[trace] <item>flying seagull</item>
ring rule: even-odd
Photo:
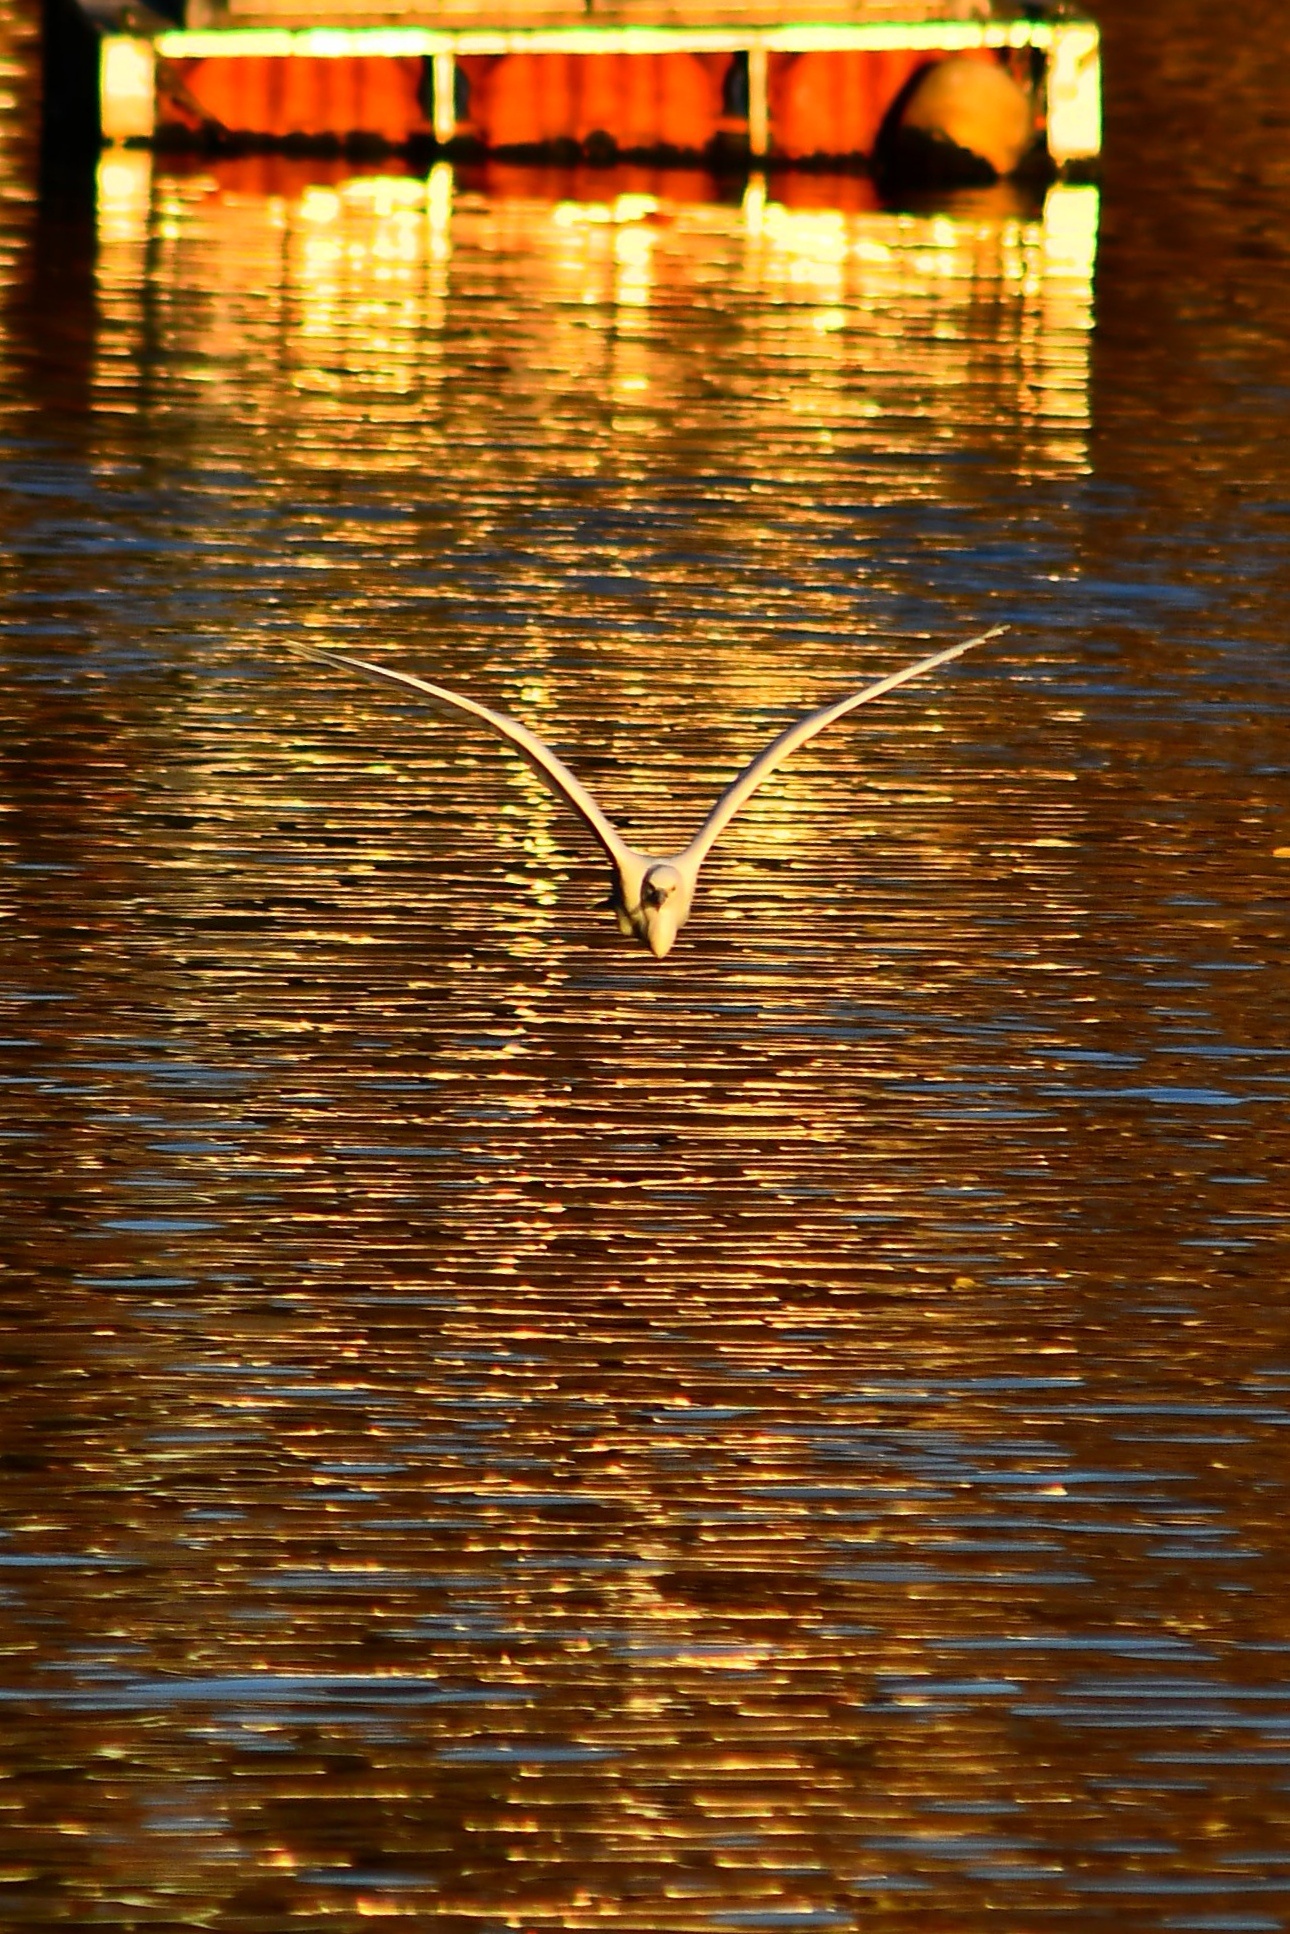
[[[688,847],[664,858],[644,854],[629,846],[586,788],[547,745],[519,721],[453,691],[398,670],[330,650],[295,644],[286,646],[295,654],[408,688],[436,703],[479,720],[513,745],[546,785],[578,814],[605,851],[612,868],[611,904],[622,934],[637,938],[659,960],[667,955],[690,912],[700,867],[717,839],[741,807],[790,754],[843,715],[909,681],[935,669],[1007,629],[998,625],[981,634],[950,646],[791,723],[741,771],[721,795]]]

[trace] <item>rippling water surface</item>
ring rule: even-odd
[[[1105,185],[898,215],[858,183],[807,178],[723,190],[697,175],[351,172],[317,163],[103,161],[91,197],[36,179],[32,22],[6,14],[0,40],[0,393],[5,639],[0,671],[0,1107],[5,1396],[0,1416],[0,1924],[281,1930],[389,1917],[457,1929],[1103,1928],[1262,1930],[1290,1926],[1290,1577],[1287,1565],[1290,764],[1287,113],[1276,20],[1157,3],[1107,11],[1111,144]],[[830,731],[759,795],[708,862],[693,920],[664,966],[619,939],[582,829],[488,738],[285,653],[289,640],[364,650],[513,710],[555,743],[643,844],[687,837],[730,772],[794,713],[992,621],[1008,637]]]

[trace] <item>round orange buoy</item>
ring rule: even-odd
[[[1030,150],[1035,137],[1035,119],[1031,100],[1023,88],[997,63],[966,55],[950,56],[929,68],[912,90],[900,116],[900,130],[943,143],[987,163],[999,176],[1012,173]]]

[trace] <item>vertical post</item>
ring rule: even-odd
[[[1049,154],[1056,165],[1099,155],[1102,143],[1100,41],[1098,28],[1090,22],[1078,21],[1054,26],[1047,71],[1047,125]]]
[[[151,42],[141,38],[110,34],[105,36],[102,45],[100,77],[101,126],[104,139],[111,144],[134,140],[150,140],[155,130],[155,58]]]
[[[748,114],[748,133],[750,154],[757,159],[766,156],[769,149],[768,57],[765,42],[754,42],[748,50],[748,79],[749,91]]]
[[[433,133],[438,145],[446,145],[453,139],[456,129],[455,89],[456,84],[454,51],[450,48],[433,54]]]
[[[85,163],[97,156],[101,143],[101,78],[103,33],[80,6],[69,6],[61,0],[45,0],[42,10],[44,74],[41,132],[42,163],[58,174],[70,163]]]

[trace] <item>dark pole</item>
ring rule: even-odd
[[[101,143],[99,96],[100,35],[89,18],[73,0],[42,0],[43,80],[42,171],[46,176],[78,171],[97,156]]]

